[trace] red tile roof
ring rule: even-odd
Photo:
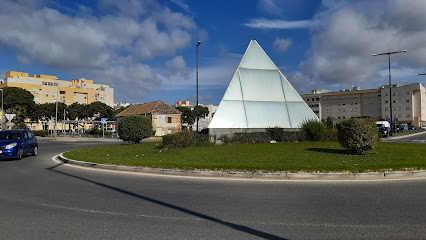
[[[132,115],[154,114],[182,114],[180,111],[173,107],[167,104],[162,101],[154,101],[156,102],[151,102],[142,104],[134,105],[130,106],[118,114],[117,113],[116,117],[120,117]]]

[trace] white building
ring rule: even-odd
[[[338,92],[314,92],[310,94],[305,94],[301,96],[317,115],[322,119],[332,118],[335,123],[353,117],[370,118],[375,121],[390,118],[389,85],[385,85],[375,89],[362,90],[358,87],[342,90]],[[396,124],[401,123],[407,123],[419,127],[426,124],[426,91],[424,87],[421,83],[416,83],[407,85],[392,85],[392,114],[393,120]]]

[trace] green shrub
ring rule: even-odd
[[[163,146],[170,149],[175,148],[186,148],[200,146],[206,146],[215,144],[210,142],[210,135],[206,134],[203,134],[195,132],[178,132],[178,133],[166,135],[162,137]]]
[[[299,142],[306,141],[306,137],[303,131],[285,131],[281,128],[275,127],[277,128],[270,128],[266,129],[266,132],[247,132],[235,133],[230,136],[228,135],[222,135],[217,139],[221,141],[225,144],[243,144],[264,143],[268,143],[272,140],[279,142]]]
[[[353,119],[346,120],[337,125],[338,135],[338,140],[341,146],[347,149],[354,154],[364,154],[368,151],[373,150],[379,139],[377,131],[377,127],[373,121],[366,119],[359,119],[351,118]]]
[[[33,132],[35,136],[47,137],[48,135],[48,130],[34,130]]]
[[[275,142],[279,142],[283,141],[284,135],[284,130],[283,128],[275,127],[273,128],[267,128],[266,131],[269,135],[270,139],[277,141]]]
[[[240,133],[235,133],[230,136],[226,135],[222,135],[219,139],[220,140],[225,144],[238,144],[259,143],[268,143],[272,140],[267,132],[238,132]]]
[[[303,121],[301,128],[301,131],[305,133],[307,140],[312,141],[321,141],[324,139],[326,131],[326,126],[325,128],[324,124],[319,121],[313,120]]]
[[[93,126],[95,127],[89,129],[85,131],[87,133],[85,134],[94,135],[98,135],[96,136],[102,135],[102,129],[100,129],[96,126]]]
[[[138,143],[143,139],[152,136],[152,122],[149,118],[137,115],[124,116],[117,124],[118,130],[119,138],[124,141]]]
[[[324,141],[330,141],[337,142],[338,140],[338,133],[336,129],[329,129],[327,128],[324,134],[323,142]]]
[[[307,138],[304,132],[302,131],[284,131],[283,135],[282,142],[303,142],[307,140]]]

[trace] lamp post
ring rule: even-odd
[[[58,78],[55,78],[57,82],[57,93],[56,108],[55,124],[55,140],[57,137],[57,123],[58,113],[58,109],[59,93],[59,83]]]
[[[198,124],[199,120],[198,113],[198,47],[201,43],[201,41],[199,41],[196,46],[196,108],[195,106],[196,112],[196,131],[198,132],[199,129]]]
[[[392,136],[393,130],[393,123],[392,106],[392,97],[391,99],[392,93],[392,86],[391,79],[390,62],[390,55],[400,53],[407,52],[407,50],[402,50],[400,51],[388,52],[376,54],[372,54],[372,56],[377,56],[388,55],[389,76],[389,100],[390,108],[389,106],[390,114],[390,136]]]
[[[4,116],[3,101],[4,103],[3,98],[3,89],[0,89],[0,90],[2,94],[2,101],[1,106],[2,116],[2,120],[1,129],[4,130],[4,126],[3,128],[4,124],[4,118],[5,114]]]

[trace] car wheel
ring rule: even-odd
[[[17,157],[16,155],[17,160],[21,160],[23,156],[23,150],[21,147],[19,150],[18,148]]]
[[[35,146],[33,152],[32,151],[32,156],[36,156],[38,153],[38,146]]]

